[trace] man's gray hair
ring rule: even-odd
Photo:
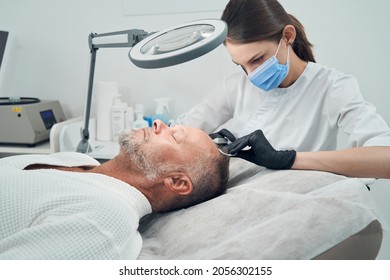
[[[193,184],[193,190],[191,194],[179,196],[175,201],[169,202],[170,205],[166,205],[167,211],[183,208],[186,208],[203,202],[209,200],[222,194],[226,191],[228,179],[229,179],[229,157],[217,153],[215,154],[206,154],[200,155],[189,163],[185,168]]]

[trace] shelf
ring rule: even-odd
[[[48,140],[43,142],[39,143],[32,147],[28,147],[27,145],[18,145],[4,144],[0,144],[0,153],[11,154],[46,154],[51,153],[50,141]]]

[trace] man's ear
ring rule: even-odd
[[[176,174],[165,178],[164,181],[164,185],[168,188],[173,192],[179,195],[187,195],[191,193],[193,189],[193,187],[192,183],[190,179],[186,174],[180,173],[181,174]]]

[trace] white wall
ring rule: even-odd
[[[221,12],[139,16],[122,16],[122,0],[34,0],[0,0],[0,29],[10,31],[9,43],[3,67],[0,71],[0,96],[31,96],[43,99],[59,99],[68,118],[82,115],[86,90],[89,61],[89,53],[87,38],[90,32],[100,33],[118,30],[137,28],[154,31],[176,24],[201,18],[220,17]],[[388,88],[390,53],[390,40],[388,29],[390,25],[390,2],[386,0],[367,1],[363,0],[311,0],[280,0],[287,11],[298,17],[305,27],[309,38],[313,44],[317,62],[354,75],[358,78],[364,97],[376,105],[379,112],[390,125],[390,96]],[[153,108],[152,98],[159,96],[171,96],[174,100],[172,109],[176,115],[188,109],[205,94],[210,87],[225,75],[237,69],[231,62],[226,50],[222,46],[196,61],[164,69],[148,70],[138,69],[127,60],[127,50],[123,49],[112,50],[104,49],[98,50],[95,80],[114,80],[119,82],[121,92],[128,103],[143,102],[150,114]],[[390,207],[387,201],[390,196],[390,180],[379,180],[372,189],[372,193],[390,225]],[[390,259],[390,242],[387,237],[380,257]],[[163,2],[169,5],[169,0]]]
[[[49,0],[0,0],[0,28],[10,32],[10,41],[7,47],[6,62],[0,73],[0,96],[34,96],[44,99],[59,99],[64,108],[67,118],[82,115],[88,76],[89,58],[89,51],[87,38],[90,32],[101,33],[135,28],[150,31],[157,31],[173,25],[201,18],[220,17],[221,12],[140,16],[122,16],[122,0],[85,0],[81,1]],[[172,96],[175,115],[191,107],[201,95],[207,92],[209,86],[228,72],[229,67],[233,67],[222,45],[214,51],[195,61],[189,63],[162,69],[146,70],[137,68],[128,60],[128,49],[100,49],[97,54],[95,81],[104,80],[114,80],[119,82],[124,99],[130,103],[143,102],[151,114],[154,106],[152,99],[158,96]]]

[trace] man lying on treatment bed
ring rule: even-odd
[[[141,251],[142,240],[138,230],[139,219],[153,211],[162,212],[190,206],[212,198],[225,192],[228,178],[228,158],[220,154],[208,135],[200,130],[182,126],[168,127],[159,121],[155,121],[152,128],[132,131],[124,131],[120,137],[120,154],[114,158],[100,165],[96,160],[84,154],[76,153],[57,153],[50,155],[26,155],[9,157],[0,159],[0,259],[136,259]]]

